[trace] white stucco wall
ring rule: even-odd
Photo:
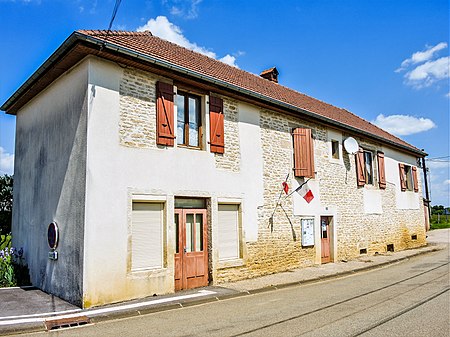
[[[259,122],[258,111],[246,104],[239,104],[239,120],[240,146],[242,155],[239,173],[215,168],[214,154],[204,150],[195,150],[178,147],[170,148],[136,148],[121,146],[119,142],[119,86],[123,69],[116,64],[89,58],[89,106],[87,140],[86,216],[84,285],[86,306],[133,297],[151,295],[156,292],[169,292],[174,289],[171,283],[173,263],[169,257],[166,262],[166,269],[158,272],[145,275],[147,279],[155,278],[150,282],[127,273],[127,244],[130,203],[130,194],[141,194],[167,196],[166,212],[167,226],[167,248],[168,256],[174,251],[173,196],[226,198],[242,199],[243,228],[245,241],[257,240],[257,207],[262,204],[262,160],[260,152]]]
[[[88,66],[85,62],[74,67],[56,80],[48,87],[19,110],[16,117],[16,132],[13,217],[12,233],[14,247],[24,247],[25,261],[29,265],[31,281],[33,285],[75,304],[81,305],[82,291],[85,182],[87,93]],[[57,260],[51,260],[47,257],[50,250],[47,241],[47,229],[49,224],[54,221],[58,224],[60,240],[57,250],[59,254]]]
[[[422,197],[422,193],[416,193],[413,191],[401,191],[400,185],[399,164],[400,163],[406,164],[412,166],[417,166],[417,162],[415,157],[407,155],[389,148],[385,149],[385,157],[386,179],[387,183],[395,185],[395,200],[397,209],[407,210],[410,209],[418,209],[421,207]],[[421,190],[420,173],[420,168],[417,169],[417,174],[419,181],[419,190]]]

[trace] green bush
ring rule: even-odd
[[[22,263],[22,259],[23,253],[23,249],[16,250],[15,248],[10,247],[6,247],[0,250],[0,287],[11,287],[30,284],[28,267]]]

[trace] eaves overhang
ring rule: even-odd
[[[90,54],[87,52],[80,52],[72,58],[66,58],[75,48],[78,44],[82,44],[93,49],[92,54],[99,54],[99,52],[111,52],[118,56],[122,56],[128,59],[132,59],[138,62],[150,64],[160,68],[166,69],[178,74],[185,75],[216,86],[253,99],[289,112],[298,115],[306,116],[323,124],[333,126],[352,134],[361,135],[366,137],[405,151],[420,157],[427,156],[427,153],[418,149],[404,145],[366,131],[348,125],[308,110],[261,94],[257,92],[236,85],[175,64],[165,60],[91,36],[86,35],[79,32],[73,32],[61,45],[19,88],[0,108],[0,110],[4,111],[9,114],[14,114],[33,97],[80,60]],[[47,82],[37,85],[51,69],[53,71],[52,78]],[[63,61],[65,57],[66,65],[58,67]],[[32,89],[36,86],[36,90]]]

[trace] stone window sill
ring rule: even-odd
[[[245,264],[243,260],[244,259],[233,259],[235,260],[219,261],[219,262],[217,266],[218,269],[223,269],[237,267],[244,266]]]

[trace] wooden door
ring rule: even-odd
[[[175,267],[175,290],[187,289],[205,286],[208,285],[208,244],[206,218],[206,209],[175,209],[175,216],[176,238]]]
[[[327,263],[331,261],[330,252],[330,218],[328,217],[321,217],[321,262],[323,263]]]

